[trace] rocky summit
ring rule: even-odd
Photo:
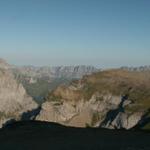
[[[4,59],[0,58],[0,68],[3,69],[7,69],[11,68],[11,64],[10,66]]]

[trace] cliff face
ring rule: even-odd
[[[14,78],[12,73],[8,69],[4,68],[2,63],[0,63],[0,127],[7,122],[8,122],[12,120],[20,120],[22,116],[22,114],[28,111],[30,111],[36,108],[37,108],[37,104],[32,100],[32,98],[27,95],[25,90],[21,84],[17,83],[17,82]]]
[[[90,74],[99,70],[91,66],[69,66],[51,67],[35,67],[31,66],[19,67],[14,67],[14,65],[11,69],[13,73],[15,76],[16,80],[20,82],[24,87],[29,95],[35,99],[38,103],[42,103],[43,102],[43,98],[48,94],[48,92],[54,89],[61,84],[68,84],[72,79],[76,79],[80,78],[85,75]]]
[[[105,71],[87,76],[82,79],[78,81],[74,81],[68,86],[61,86],[59,87],[48,95],[47,100],[42,106],[42,110],[36,119],[38,120],[47,121],[58,122],[69,126],[82,127],[90,126],[95,127],[102,127],[116,129],[124,128],[129,129],[135,126],[140,123],[144,115],[149,112],[150,104],[150,92],[149,94],[150,86],[150,80],[149,73],[122,71],[124,70],[111,70],[109,71]]]
[[[135,126],[141,119],[145,112],[146,111],[138,111],[133,113],[131,112],[125,112],[121,110],[120,105],[121,101],[121,97],[114,96],[109,94],[105,95],[94,94],[90,100],[86,102],[82,99],[77,102],[71,102],[67,101],[59,102],[46,102],[42,105],[42,109],[40,113],[37,117],[36,119],[39,120],[44,121],[57,122],[65,125],[77,127],[85,127],[89,126],[94,127],[101,127],[114,129],[117,128],[117,129],[124,128],[129,129]],[[130,101],[128,101],[128,106],[130,103]],[[102,99],[104,100],[99,100]]]

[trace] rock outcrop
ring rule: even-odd
[[[1,127],[8,122],[12,121],[13,120],[20,120],[22,116],[22,114],[28,111],[30,111],[37,108],[37,104],[32,100],[32,98],[27,95],[25,90],[23,86],[15,80],[13,75],[9,69],[4,61],[0,61],[0,127]]]
[[[11,67],[12,66],[8,64],[4,59],[0,58],[0,68],[3,69],[10,69]]]
[[[128,129],[132,128],[138,124],[143,117],[148,111],[150,107],[149,98],[149,91],[150,87],[149,85],[150,81],[149,74],[125,71],[121,70],[112,70],[108,71],[104,71],[87,76],[82,79],[78,81],[74,81],[68,86],[61,86],[49,94],[45,103],[43,103],[40,113],[36,118],[38,120],[54,122],[57,122],[65,125],[79,127],[84,127],[88,126],[95,127],[101,127],[115,129],[119,129],[123,128]]]

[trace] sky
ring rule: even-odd
[[[137,66],[144,65],[150,65],[150,0],[0,0],[0,57],[6,59],[9,63],[17,65],[33,65],[40,66],[47,65],[53,66],[62,65],[91,65],[101,67]]]

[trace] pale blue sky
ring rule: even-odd
[[[82,64],[87,65],[93,65],[101,67],[115,67],[127,65],[131,66],[146,65],[150,65],[150,0],[0,0],[0,57],[7,59],[9,63],[20,65],[74,65],[78,65]]]

